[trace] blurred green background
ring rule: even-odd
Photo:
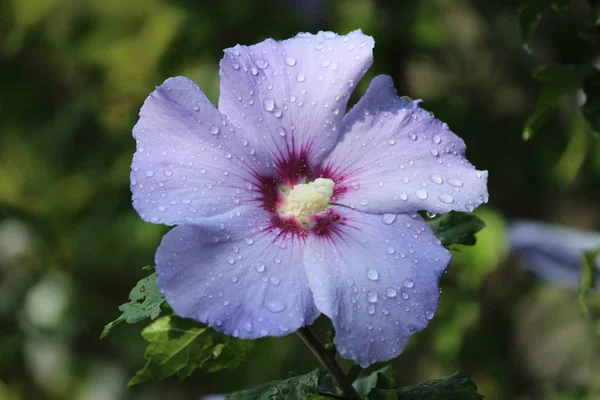
[[[542,282],[526,272],[506,249],[506,225],[512,218],[527,217],[592,229],[600,228],[598,143],[577,107],[578,96],[567,97],[532,141],[521,140],[522,126],[535,107],[541,85],[530,77],[533,68],[544,63],[592,63],[597,50],[577,35],[582,11],[577,5],[565,13],[548,13],[534,34],[530,52],[524,51],[516,19],[517,0],[379,0],[305,1],[225,0],[221,1],[163,0],[0,0],[0,400],[35,399],[198,399],[207,393],[222,393],[317,368],[317,362],[296,336],[259,340],[248,361],[234,372],[198,373],[184,381],[172,378],[126,389],[126,381],[142,366],[145,343],[139,334],[143,325],[120,325],[105,340],[98,339],[104,325],[118,316],[118,305],[126,301],[130,289],[146,274],[140,267],[153,263],[154,251],[167,228],[143,222],[130,205],[129,168],[135,145],[130,133],[144,98],[168,76],[185,75],[196,81],[215,104],[218,98],[218,63],[224,48],[238,44],[253,44],[270,37],[283,40],[301,31],[331,30],[342,33],[359,28],[376,39],[374,64],[350,101],[357,101],[375,74],[391,74],[400,93],[425,100],[423,104],[467,142],[469,159],[480,169],[489,170],[490,203],[476,212],[488,225],[475,248],[460,248],[445,278],[439,311],[427,330],[414,336],[407,350],[394,363],[398,382],[407,384],[448,375],[459,368],[472,375],[482,394],[491,399],[600,399],[598,322],[586,319],[577,304],[577,293]],[[328,322],[319,319],[318,328],[326,331]]]

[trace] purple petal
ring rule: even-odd
[[[600,244],[600,234],[595,232],[577,230],[531,221],[515,221],[509,229],[511,251],[522,259],[527,268],[539,276],[552,282],[571,287],[578,287],[581,275],[581,266],[583,262],[583,252],[597,249]],[[600,270],[600,256],[596,260],[596,265]]]
[[[131,177],[131,187],[134,207],[146,221],[155,223],[176,224],[226,212],[241,204],[252,201],[254,177],[259,168],[257,163],[249,153],[251,149],[244,147],[242,138],[210,102],[195,83],[185,77],[169,78],[147,98],[140,112],[140,119],[132,131],[138,145],[133,159]]]
[[[364,367],[376,362],[392,359],[401,353],[412,334],[423,329],[434,315],[439,296],[439,280],[451,258],[449,252],[443,247],[426,224],[418,215],[395,214],[374,215],[347,209],[346,220],[328,235],[315,237],[307,246],[305,260],[307,275],[318,309],[332,319],[336,332],[335,343],[342,356],[354,360]]]
[[[291,156],[302,156],[306,158],[310,166],[316,166],[334,147],[339,135],[339,125],[351,93],[372,62],[373,39],[359,30],[342,37],[330,32],[320,32],[316,35],[300,34],[294,38],[280,42],[270,39],[249,47],[238,45],[225,51],[225,55],[220,64],[221,86],[219,108],[235,124],[254,131],[253,146],[267,159],[276,159],[281,163]]]
[[[169,304],[178,315],[200,321],[224,333],[243,338],[256,338],[266,336],[283,336],[313,321],[318,316],[302,265],[301,242],[296,238],[284,235],[278,230],[270,227],[270,214],[256,207],[241,207],[229,213],[205,219],[198,224],[178,226],[165,235],[156,255],[156,267],[159,275],[158,284]]]
[[[418,107],[418,101],[408,102],[398,97],[390,76],[379,76],[374,78],[368,90],[358,103],[344,118],[340,142],[324,162],[323,173],[334,178],[339,195],[335,201],[369,213],[396,213],[426,210],[442,214],[451,210],[470,211],[487,200],[487,171],[477,171],[464,157],[465,147],[464,142],[449,130],[446,124],[434,118],[426,111]]]

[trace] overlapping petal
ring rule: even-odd
[[[537,275],[554,283],[576,288],[580,281],[584,252],[597,249],[600,244],[600,233],[573,229],[527,220],[520,220],[512,223],[510,228],[509,239],[511,251],[522,259],[526,267]],[[596,266],[600,271],[600,255],[596,260]]]
[[[270,214],[258,208],[248,206],[238,208],[228,213],[202,220],[201,224],[191,224],[174,227],[164,238],[156,254],[156,267],[159,275],[158,284],[169,304],[178,315],[203,322],[222,332],[241,338],[256,338],[266,336],[283,336],[313,321],[318,314],[305,276],[300,241],[285,236],[280,230],[270,228]]]
[[[169,79],[156,89],[146,100],[140,112],[140,118],[133,131],[137,144],[137,150],[133,158],[131,177],[131,188],[133,195],[133,205],[142,217],[149,222],[173,225],[226,212],[243,203],[251,202],[256,197],[254,176],[262,168],[253,155],[252,151],[239,128],[235,128],[210,102],[195,83],[186,78],[179,77]]]
[[[418,215],[394,214],[376,215],[347,210],[342,212],[344,223],[337,226],[329,236],[314,236],[307,244],[305,262],[309,283],[319,310],[331,318],[336,330],[335,342],[342,357],[353,359],[365,367],[375,362],[388,360],[400,354],[412,334],[423,329],[434,315],[439,296],[439,280],[450,260],[450,253],[442,246],[425,222]]]
[[[249,130],[254,134],[253,147],[267,159],[275,159],[281,162],[292,156],[303,156],[311,166],[316,166],[334,147],[339,135],[339,126],[351,93],[372,62],[373,39],[359,31],[354,31],[342,37],[331,32],[321,32],[316,35],[300,34],[294,38],[281,42],[270,39],[250,47],[238,45],[226,51],[220,65],[221,84],[219,108],[232,122]]]
[[[443,213],[450,211],[470,211],[487,200],[487,171],[478,171],[464,158],[465,148],[464,142],[449,130],[447,126],[419,107],[416,101],[408,102],[399,97],[389,76],[379,76],[374,78],[368,90],[354,108],[344,117],[340,142],[326,159],[322,168],[325,175],[332,176],[336,184],[338,196],[335,201],[361,211],[372,213],[397,213],[421,210]]]

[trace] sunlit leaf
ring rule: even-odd
[[[542,93],[538,99],[534,113],[529,117],[524,126],[523,137],[526,140],[530,139],[540,128],[549,116],[556,108],[561,101],[562,97],[579,89],[582,85],[584,80],[595,73],[596,69],[588,65],[547,65],[537,68],[533,73],[533,77],[539,81],[543,82],[544,86]]]
[[[485,397],[477,393],[477,387],[467,375],[458,372],[453,375],[445,378],[424,382],[414,385],[404,387],[397,389],[383,389],[375,388],[369,394],[367,399],[372,400],[480,400]]]
[[[323,372],[318,369],[307,374],[293,377],[283,380],[269,382],[244,391],[235,392],[224,398],[228,400],[294,400],[317,399],[325,399],[329,397],[319,395],[318,387],[320,378],[323,376]]]
[[[217,332],[206,326],[189,319],[185,319],[173,315],[159,318],[144,329],[141,336],[150,343],[145,351],[146,365],[128,382],[130,386],[149,380],[159,380],[176,374],[179,378],[183,379],[191,375],[198,367],[211,372],[227,368],[234,369],[244,360],[255,343],[251,341],[236,339]]]
[[[475,234],[485,227],[485,223],[473,214],[454,212],[449,212],[441,217],[430,222],[429,225],[443,245],[447,247],[455,244],[470,245],[474,245],[476,242]]]
[[[566,8],[569,4],[569,0],[525,0],[519,8],[517,12],[518,20],[522,38],[524,42],[529,42],[529,41],[534,30],[542,17],[542,15],[550,9],[559,10]]]
[[[120,305],[119,310],[123,312],[117,319],[106,325],[101,334],[101,338],[104,338],[115,326],[124,321],[131,323],[135,323],[143,320],[149,318],[153,320],[157,318],[161,311],[161,305],[165,302],[165,298],[161,294],[156,284],[157,274],[154,273],[139,281],[129,295],[130,302]]]

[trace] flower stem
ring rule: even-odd
[[[342,395],[352,398],[357,399],[361,398],[350,382],[346,378],[345,374],[333,356],[326,349],[314,332],[308,326],[299,328],[296,332],[298,335],[309,348],[326,369],[336,385],[342,390]]]

